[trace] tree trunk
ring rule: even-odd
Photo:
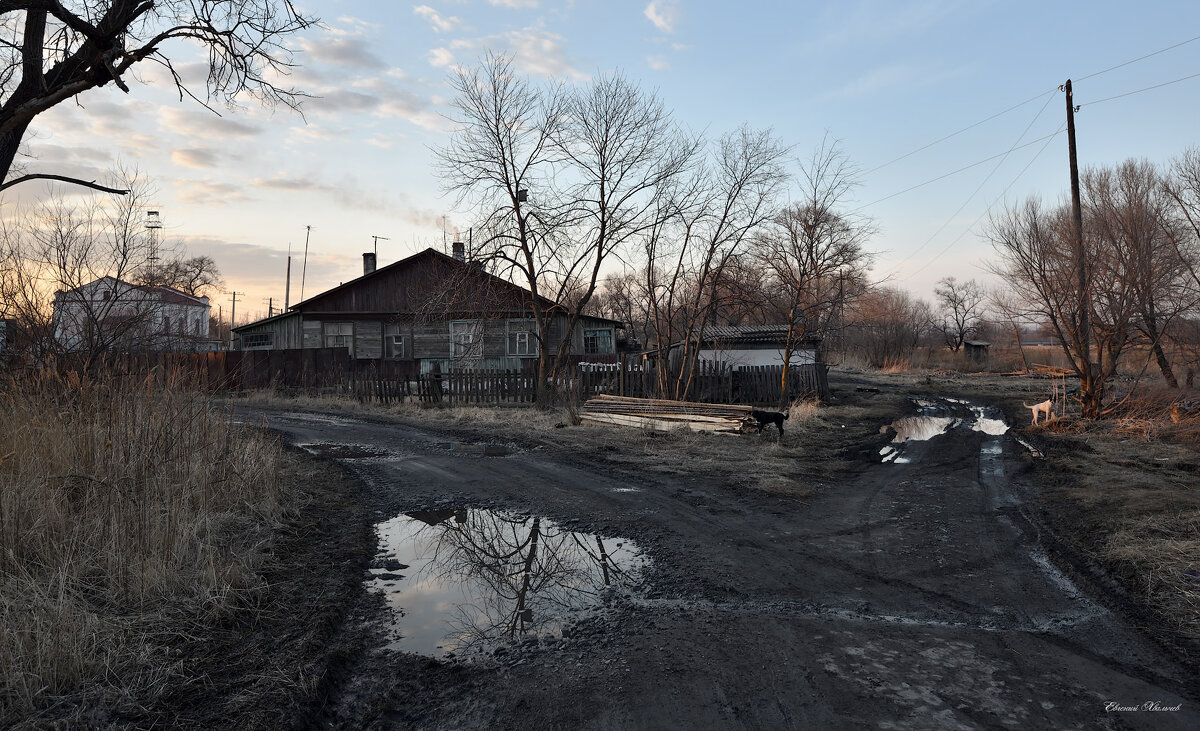
[[[1160,341],[1156,340],[1153,346],[1153,350],[1156,361],[1164,378],[1171,388],[1178,389],[1179,385],[1174,373],[1171,365],[1165,354]]]

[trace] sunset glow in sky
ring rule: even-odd
[[[871,247],[880,253],[874,275],[927,299],[939,277],[980,278],[991,250],[978,233],[990,209],[1037,194],[1054,201],[1068,189],[1062,81],[1075,79],[1080,164],[1100,166],[1133,157],[1164,163],[1200,141],[1200,75],[1200,41],[1200,2],[1017,2],[994,0],[895,2],[794,2],[435,0],[414,4],[325,0],[298,5],[323,25],[291,40],[298,65],[290,83],[312,95],[299,113],[252,104],[217,115],[177,93],[165,71],[144,66],[127,96],[111,86],[92,91],[39,117],[29,138],[28,170],[97,179],[118,164],[137,167],[153,179],[167,241],[216,260],[230,288],[239,291],[238,317],[266,314],[268,296],[283,301],[286,252],[294,253],[292,303],[298,301],[305,226],[312,226],[304,294],[309,296],[362,274],[361,255],[378,235],[380,267],[443,241],[443,216],[450,233],[471,224],[435,175],[432,150],[446,142],[448,77],[456,64],[473,64],[487,49],[510,53],[525,73],[577,81],[615,69],[658,93],[683,125],[716,136],[741,124],[771,128],[803,158],[829,133],[863,172],[855,206],[872,216],[881,230]],[[186,78],[202,94],[206,66],[181,45],[175,55]],[[43,190],[29,185],[7,192],[5,206],[31,203]],[[930,142],[967,130],[920,151]],[[213,302],[229,307],[227,294]]]

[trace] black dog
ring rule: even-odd
[[[749,416],[757,422],[758,433],[761,433],[766,426],[772,423],[776,425],[781,436],[783,433],[783,421],[788,419],[788,415],[784,413],[756,410],[751,410]]]

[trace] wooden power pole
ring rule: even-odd
[[[1087,272],[1087,255],[1084,246],[1074,115],[1076,108],[1073,98],[1072,82],[1068,78],[1063,87],[1066,103],[1072,209],[1073,232],[1076,255],[1078,296],[1077,324],[1081,366],[1081,396],[1086,417],[1095,416],[1089,413],[1089,404],[1093,399],[1097,374],[1093,373],[1090,351],[1090,297]]]

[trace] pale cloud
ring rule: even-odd
[[[659,55],[655,56],[650,56],[645,59],[650,68],[657,71],[669,70],[671,67],[669,61],[663,55]]]
[[[508,50],[517,68],[527,73],[556,77],[565,76],[580,78],[586,76],[575,69],[567,59],[564,47],[564,37],[537,27],[528,27],[523,29],[475,39],[459,39],[450,44],[452,48],[480,53],[486,49]],[[449,55],[449,63],[453,62],[453,54],[445,49],[437,49]]]
[[[381,193],[364,188],[360,181],[352,176],[344,176],[335,182],[326,182],[313,175],[303,177],[293,176],[278,176],[270,178],[256,178],[250,182],[251,187],[262,190],[275,191],[287,194],[314,195],[333,201],[343,208],[379,213],[411,221],[415,219],[428,220],[432,213],[423,211],[417,212],[402,194],[398,200],[393,192]]]
[[[435,9],[427,5],[414,6],[413,13],[429,21],[433,29],[437,32],[447,32],[452,30],[460,24],[460,19],[454,16],[446,17],[441,16]]]
[[[942,23],[946,17],[960,10],[965,4],[959,0],[925,0],[921,2],[899,4],[877,3],[853,5],[847,4],[832,4],[821,14],[815,17],[801,44],[810,52],[845,46],[858,48],[881,43],[890,39],[914,34]]]
[[[644,10],[644,14],[661,32],[672,33],[679,19],[680,13],[677,0],[651,0]]]
[[[299,40],[299,44],[306,62],[318,62],[348,67],[355,67],[371,69],[382,69],[388,67],[369,47],[369,41],[365,33],[360,30],[352,31],[334,28],[329,30],[319,39],[305,37]]]
[[[221,117],[210,111],[185,110],[171,107],[161,107],[159,113],[160,124],[171,132],[194,139],[215,140],[226,140],[231,137],[245,138],[261,135],[264,131],[262,127],[225,117]]]
[[[253,200],[245,192],[242,187],[228,182],[210,179],[198,180],[177,179],[173,182],[176,198],[182,203],[205,207],[222,206],[232,203]]]
[[[440,68],[449,66],[454,63],[455,59],[453,52],[445,48],[436,48],[429,51],[428,58],[430,65],[436,68]]]
[[[869,71],[835,89],[826,92],[817,97],[817,101],[827,101],[856,98],[875,95],[897,89],[910,89],[942,84],[965,73],[964,68],[930,70],[907,65],[893,65],[877,68]]]
[[[216,167],[221,159],[217,151],[205,148],[174,149],[171,154],[171,161],[180,166],[199,169]]]
[[[539,4],[539,0],[488,0],[489,4],[498,7],[505,7],[513,9],[530,8],[536,8]]]

